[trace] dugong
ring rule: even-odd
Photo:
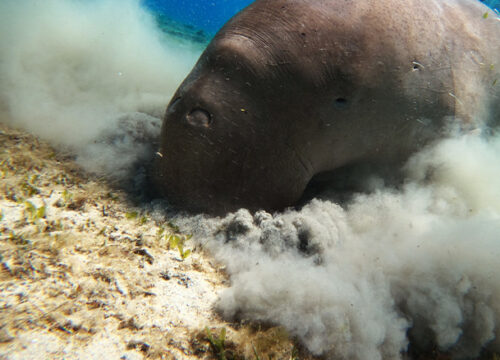
[[[313,177],[327,173],[335,176],[337,170],[365,164],[396,169],[413,153],[432,141],[444,136],[451,123],[468,130],[493,126],[500,118],[500,21],[495,13],[476,0],[257,0],[231,19],[215,36],[169,103],[162,126],[159,151],[153,161],[152,180],[156,192],[188,210],[221,214],[241,208],[279,210],[296,203]]]

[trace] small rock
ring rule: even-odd
[[[14,337],[10,335],[10,334],[7,329],[3,328],[1,329],[0,330],[0,343],[6,343],[10,342],[14,340]]]
[[[140,351],[146,353],[148,352],[151,346],[145,342],[136,340],[132,340],[127,344],[127,348],[130,349],[135,349]]]
[[[154,260],[153,256],[150,254],[149,253],[146,249],[139,248],[134,250],[134,254],[140,255],[144,257],[146,261],[150,264],[153,264]]]
[[[168,280],[172,279],[171,278],[170,274],[166,271],[162,272],[161,271],[160,276],[161,278],[168,281]]]

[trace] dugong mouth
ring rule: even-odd
[[[207,156],[205,152],[187,152],[174,146],[168,150],[159,151],[154,159],[151,176],[152,184],[155,190],[161,194],[170,204],[179,209],[194,213],[205,213],[213,215],[222,215],[245,207],[251,211],[264,210],[272,211],[282,210],[298,201],[311,177],[309,169],[304,161],[290,147],[286,147],[286,161],[283,151],[275,151],[278,156],[269,154],[259,159],[255,159],[262,151],[249,148],[241,153],[235,153],[234,149],[229,148],[222,154]],[[226,159],[223,155],[229,155]]]

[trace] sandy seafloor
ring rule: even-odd
[[[1,279],[0,352],[5,359],[140,359],[146,356],[156,358],[194,358],[190,343],[194,332],[208,326],[224,326],[211,310],[217,289],[223,285],[225,278],[221,268],[196,250],[183,262],[176,249],[169,250],[165,237],[157,233],[162,225],[167,233],[173,230],[163,222],[153,220],[150,214],[134,214],[137,210],[127,203],[123,193],[111,189],[101,181],[84,176],[76,166],[35,137],[1,126],[0,131],[0,208],[3,215],[0,224]],[[37,219],[29,210],[29,202],[38,209],[45,208],[44,214]]]
[[[179,250],[170,246],[168,236],[177,232],[163,215],[148,213],[133,206],[123,191],[110,186],[104,181],[86,174],[67,157],[30,134],[0,125],[0,310],[0,359],[184,359],[215,358],[207,337],[206,327],[215,337],[226,328],[225,349],[252,358],[253,347],[262,348],[262,353],[281,354],[281,359],[293,352],[293,345],[283,329],[268,326],[264,328],[224,322],[213,309],[218,290],[228,285],[223,265],[217,263],[198,246],[186,240],[184,249],[193,251],[183,260]]]
[[[147,204],[136,206],[127,193],[106,181],[83,171],[68,154],[56,150],[35,136],[0,124],[0,310],[0,359],[222,359],[220,348],[214,347],[208,339],[207,328],[216,340],[221,331],[225,331],[224,357],[230,359],[328,359],[332,357],[313,357],[285,328],[265,322],[240,321],[228,322],[222,319],[215,307],[219,291],[231,285],[225,265],[217,262],[202,246],[186,237],[184,250],[192,251],[184,260],[177,248],[171,246],[167,238],[173,234],[184,236],[162,211],[157,211]],[[435,359],[446,360],[454,358],[451,354],[434,349],[424,353],[402,354],[403,359]],[[497,354],[486,352],[479,358],[497,360]]]

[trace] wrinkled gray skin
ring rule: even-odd
[[[377,166],[398,165],[412,153],[431,140],[443,135],[444,126],[451,121],[466,127],[479,127],[500,119],[500,24],[493,12],[475,0],[258,0],[227,23],[213,39],[192,71],[179,88],[168,106],[161,133],[161,147],[154,163],[153,178],[156,190],[173,202],[191,210],[220,214],[240,208],[276,210],[295,204],[313,176],[349,165],[367,163]]]

